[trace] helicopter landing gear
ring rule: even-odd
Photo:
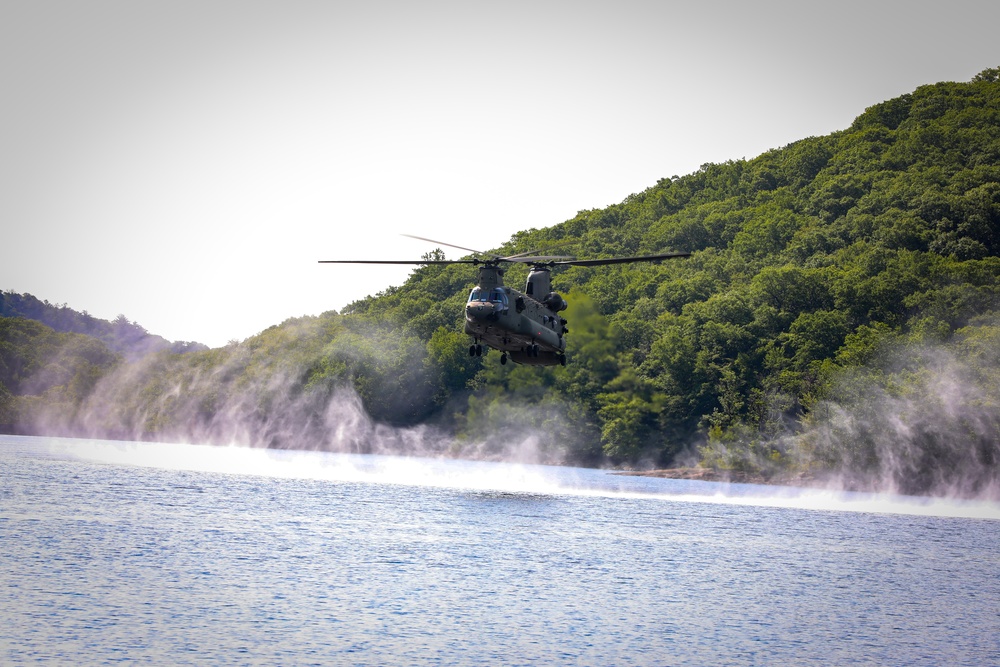
[[[501,365],[506,365],[508,357],[507,356],[506,352],[503,352],[500,358],[500,361]]]
[[[469,351],[470,357],[480,357],[484,355],[484,350],[481,344],[475,344],[470,346]]]

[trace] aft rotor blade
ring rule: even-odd
[[[507,261],[521,263],[540,263],[551,262],[559,260],[572,260],[575,258],[571,256],[532,256],[516,255],[502,258],[502,260]]]
[[[595,266],[639,262],[659,262],[663,260],[677,258],[689,257],[692,253],[670,253],[668,254],[651,255],[585,260],[554,261],[552,265]]]
[[[527,251],[529,252],[524,252],[516,254],[503,257],[501,259],[513,261],[530,255],[533,251]]]
[[[384,264],[407,265],[436,265],[459,264],[474,264],[479,262],[472,260],[375,260],[319,260],[318,263],[366,264]]]
[[[486,254],[481,251],[467,248],[435,240],[408,234],[401,234],[402,236],[435,244],[449,247],[479,254]]]

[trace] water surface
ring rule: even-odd
[[[0,436],[0,664],[149,662],[161,664],[525,665],[1000,664],[1000,506],[988,503],[964,503],[620,476],[593,470],[382,457],[289,453],[206,447]]]

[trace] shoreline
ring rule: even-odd
[[[811,473],[801,472],[792,474],[780,473],[769,475],[758,472],[751,472],[731,470],[721,470],[697,467],[678,467],[652,470],[616,471],[612,474],[618,475],[665,478],[712,482],[770,485],[823,488],[823,482]]]

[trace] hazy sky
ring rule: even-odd
[[[583,210],[615,204],[669,176],[689,174],[705,163],[752,157],[805,137],[844,129],[868,106],[938,81],[967,81],[984,68],[1000,66],[1000,3],[952,2],[518,2],[94,1],[0,0],[0,289],[24,292],[110,320],[120,314],[171,340],[195,340],[214,346],[245,338],[289,317],[322,313],[404,281],[410,269],[318,265],[317,259],[417,259],[434,246],[398,236],[403,231],[481,250],[496,247],[520,230],[555,225]]]

